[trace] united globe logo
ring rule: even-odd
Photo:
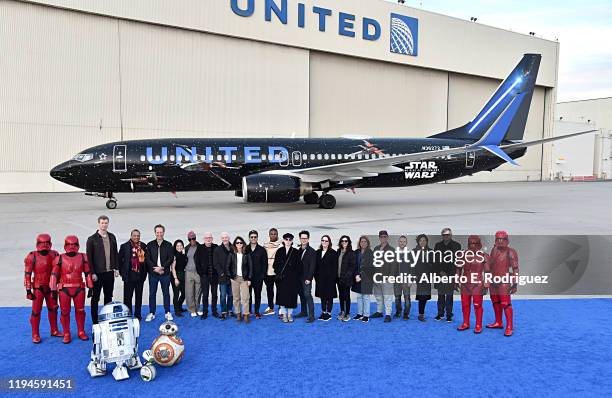
[[[391,13],[391,30],[390,51],[394,53],[413,56],[418,56],[418,19],[398,14]]]

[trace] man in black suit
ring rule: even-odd
[[[149,313],[144,321],[149,322],[155,319],[157,290],[158,284],[161,284],[165,314],[166,320],[172,320],[173,318],[170,312],[170,293],[169,293],[171,277],[171,267],[174,260],[174,249],[171,243],[164,239],[165,229],[163,225],[158,224],[154,228],[156,239],[147,244],[146,261],[149,274]]]
[[[114,278],[119,276],[118,252],[116,238],[114,234],[108,232],[109,218],[104,215],[98,216],[98,230],[86,240],[86,252],[92,273],[92,279],[94,283],[91,295],[91,316],[93,325],[98,323],[98,305],[100,298],[101,292],[104,291],[104,306],[112,301],[114,285]]]
[[[249,244],[246,249],[246,253],[251,257],[252,267],[252,272],[250,290],[250,294],[249,307],[251,307],[253,300],[253,292],[255,297],[254,302],[255,306],[254,310],[256,319],[261,319],[260,307],[261,305],[261,294],[263,287],[264,279],[267,273],[268,261],[267,252],[262,246],[258,244],[258,232],[252,229],[249,233]]]
[[[447,227],[441,231],[442,241],[437,243],[434,247],[434,251],[444,254],[440,256],[442,260],[436,264],[436,271],[439,276],[444,277],[454,276],[456,271],[455,260],[455,254],[461,250],[461,244],[452,239],[452,233],[451,229]],[[454,285],[451,283],[439,283],[435,286],[438,292],[438,315],[434,318],[440,322],[446,313],[446,322],[452,322],[453,310],[453,299]],[[448,253],[452,253],[452,256],[447,256]]]
[[[141,309],[144,283],[147,277],[146,254],[146,245],[140,241],[141,234],[139,230],[135,229],[131,231],[131,239],[120,246],[119,255],[119,270],[124,283],[124,292],[123,301],[137,319],[141,320]],[[132,298],[135,293],[135,303],[134,312],[132,312]]]
[[[301,311],[295,318],[308,317],[306,322],[310,323],[314,322],[314,303],[312,295],[312,282],[316,268],[316,252],[309,244],[309,239],[310,235],[308,231],[302,231],[299,233],[300,245],[299,253],[301,260],[300,284],[298,292],[300,299],[301,307]]]
[[[210,293],[211,299],[211,309],[213,317],[218,318],[219,316],[217,308],[218,292],[218,275],[213,263],[213,255],[217,244],[213,243],[213,234],[210,232],[205,232],[203,241],[198,252],[198,260],[196,263],[197,272],[200,276],[200,287],[201,301],[203,305],[203,312],[199,319],[205,320],[208,316],[208,299]]]

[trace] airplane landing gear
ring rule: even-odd
[[[117,200],[114,198],[110,198],[112,199],[107,200],[106,205],[107,208],[111,210],[116,209],[117,205]]]
[[[304,195],[304,202],[307,204],[311,205],[318,204],[319,202],[319,195],[315,192],[313,192],[306,195]]]
[[[99,197],[108,199],[106,203],[106,207],[110,210],[116,209],[117,207],[117,199],[114,197],[112,192],[101,193],[99,192],[85,192],[85,195]]]
[[[335,197],[329,194],[325,193],[320,197],[319,202],[319,207],[325,209],[332,209],[336,206],[336,201]]]

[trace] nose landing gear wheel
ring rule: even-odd
[[[319,200],[319,197],[317,193],[316,192],[312,192],[312,193],[305,195],[304,196],[304,202],[307,204],[311,205],[318,204]]]
[[[325,209],[332,209],[336,206],[336,201],[335,197],[329,194],[325,194],[320,197],[319,202],[319,207]]]
[[[109,199],[106,203],[106,207],[111,210],[116,209],[117,205],[117,200],[115,199]]]

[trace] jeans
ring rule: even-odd
[[[357,293],[357,313],[358,315],[362,315],[368,317],[370,316],[370,294],[363,294],[359,293],[358,295]]]
[[[130,310],[134,317],[140,319],[141,317],[141,313],[142,301],[144,282],[124,282],[124,303]],[[132,299],[135,294],[135,303],[134,312],[132,312]]]
[[[219,286],[220,296],[221,312],[226,314],[233,309],[233,297],[232,292],[231,285],[228,281],[228,283],[220,283]]]
[[[411,306],[410,295],[410,283],[398,283],[394,285],[394,289],[396,306],[396,313],[399,314],[402,312],[402,295],[403,295],[405,303],[403,314],[409,315]]]
[[[443,317],[446,309],[446,318],[452,318],[453,314],[453,294],[441,294],[439,289],[438,291],[438,303],[437,301],[438,316]]]
[[[93,295],[91,299],[91,315],[93,324],[98,324],[98,303],[100,299],[101,292],[104,291],[104,305],[109,304],[112,300],[114,285],[114,271],[110,271],[108,272],[100,273],[96,274],[98,279],[94,282],[93,289]]]
[[[337,281],[339,295],[340,311],[347,315],[351,314],[350,313],[351,300],[350,295],[350,286],[346,286]]]
[[[385,315],[391,315],[392,306],[394,298],[393,284],[387,283],[375,283],[373,287],[373,291],[377,304],[377,312],[382,313],[383,311],[383,304],[384,306]]]
[[[208,305],[209,291],[211,296],[211,309],[213,314],[217,314],[218,288],[218,283],[211,283],[211,278],[208,276],[200,276],[200,290],[201,300],[203,307],[203,313],[206,314],[208,313]]]
[[[170,286],[170,274],[168,273],[161,275],[157,273],[151,272],[149,275],[149,312],[155,315],[156,309],[156,305],[157,291],[158,283],[161,284],[163,299],[164,311],[169,314],[170,310],[170,292],[169,294]]]
[[[185,301],[186,297],[186,273],[179,271],[177,271],[176,274],[179,281],[179,286],[175,286],[175,282],[172,277],[171,283],[173,294],[173,304],[175,313],[182,312],[182,306]]]
[[[306,285],[302,280],[300,284],[301,285],[299,290],[300,292],[301,313],[305,314],[310,317],[314,317],[314,302],[312,294],[312,281]]]
[[[267,299],[268,307],[272,309],[274,309],[274,294],[275,276],[271,276],[267,275],[264,280],[265,282],[267,294]]]
[[[255,297],[254,300],[255,307],[254,305],[254,314],[260,314],[261,300],[261,296],[263,285],[263,280],[259,280],[257,281],[251,281],[250,292],[249,305],[249,309],[253,303],[253,293]]]

